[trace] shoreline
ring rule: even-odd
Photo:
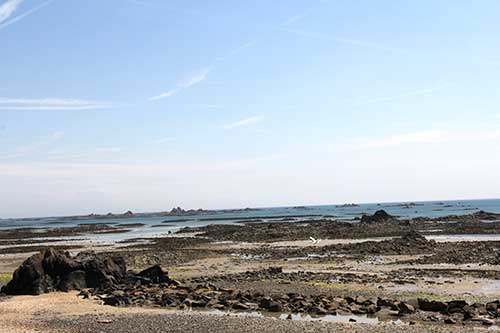
[[[378,212],[353,223],[319,220],[293,222],[288,221],[230,224],[212,224],[199,227],[184,228],[172,234],[151,238],[141,238],[125,242],[102,246],[97,243],[81,243],[82,247],[67,249],[73,253],[90,249],[95,250],[102,256],[118,255],[123,257],[130,270],[138,271],[154,265],[159,265],[169,272],[169,276],[189,286],[210,285],[216,288],[258,292],[267,295],[297,294],[312,297],[319,295],[338,298],[391,299],[407,302],[422,298],[444,301],[464,300],[470,304],[485,304],[500,298],[500,234],[500,215],[483,212],[460,216],[447,216],[433,219],[421,218],[406,220]],[[460,312],[452,315],[417,311],[415,314],[396,317],[388,321],[401,321],[403,326],[388,324],[334,323],[324,315],[316,317],[323,321],[320,326],[326,329],[360,329],[368,324],[366,331],[383,332],[390,327],[426,332],[428,328],[447,330],[448,325],[458,330],[463,320]],[[4,247],[5,253],[0,254],[0,285],[6,282],[13,271],[27,257],[38,250],[50,247],[51,243],[41,243],[39,248],[31,248],[27,239],[18,246],[19,252],[9,252],[9,247]],[[277,327],[286,326],[292,330],[301,326],[304,320],[288,320],[287,303],[283,303],[283,313],[272,316],[279,319],[261,318],[232,318],[226,320],[237,325],[260,320],[276,322]],[[207,309],[201,312],[189,311],[189,315],[201,322],[218,321],[207,315]],[[498,324],[494,319],[483,317],[483,322],[463,321],[467,329],[479,329],[481,323]],[[134,318],[130,311],[148,310],[149,306],[123,307],[123,318]],[[114,225],[106,226],[100,225],[91,232],[112,231],[126,227]],[[348,306],[345,315],[353,320],[362,321],[354,307]],[[74,319],[84,327],[104,326],[78,317]],[[0,305],[23,300],[24,296],[16,296],[0,302]],[[64,322],[57,314],[50,323],[54,329]],[[16,242],[12,232],[2,239],[0,231],[0,242]],[[85,225],[70,230],[76,235],[89,226]],[[176,317],[175,313],[167,312],[165,317]],[[67,302],[69,296],[56,294]],[[281,267],[275,271],[268,271],[269,267]],[[67,234],[57,229],[54,234]],[[19,234],[26,235],[27,230],[21,230]],[[40,318],[34,323],[46,322]],[[37,296],[42,303],[44,296]],[[333,321],[342,319],[334,316]],[[111,323],[110,327],[120,330]],[[26,253],[22,249],[33,250]]]

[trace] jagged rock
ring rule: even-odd
[[[83,252],[73,258],[68,252],[57,251],[53,249],[48,249],[26,259],[14,273],[11,281],[1,289],[2,293],[13,295],[37,295],[54,291],[82,290],[86,288],[96,288],[105,289],[127,281],[147,277],[152,281],[161,281],[168,282],[168,276],[157,266],[142,272],[142,276],[136,277],[131,273],[127,273],[124,259],[120,257],[108,257],[102,258],[93,253]]]
[[[2,289],[3,293],[14,295],[26,294],[31,295],[37,295],[58,290],[65,291],[77,288],[82,288],[95,285],[88,279],[94,275],[89,271],[88,277],[84,262],[77,261],[66,252],[56,251],[52,249],[48,249],[29,258],[14,272],[12,280]]]

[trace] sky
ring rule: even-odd
[[[367,202],[489,198],[500,198],[500,28],[500,2],[496,0],[431,0],[413,1],[387,0],[255,0],[251,1],[221,0],[0,0],[0,217],[48,216],[133,211],[164,211],[176,206],[206,209]]]

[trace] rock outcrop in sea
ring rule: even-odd
[[[393,216],[387,213],[386,211],[382,210],[378,210],[372,215],[363,215],[361,218],[361,223],[371,223],[390,222],[396,220],[396,217]]]

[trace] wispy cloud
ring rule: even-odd
[[[0,6],[0,24],[8,19],[17,9],[22,2],[24,0],[7,0],[1,5]]]
[[[308,15],[308,13],[313,9],[311,8],[307,10],[306,10],[303,12],[291,16],[284,21],[283,24],[285,26],[291,25],[302,19]]]
[[[239,53],[245,49],[249,48],[253,46],[257,43],[257,40],[253,40],[248,42],[247,42],[231,50],[226,54],[222,56],[216,58],[217,61],[221,61],[229,58]]]
[[[301,20],[307,16],[309,15],[309,13],[316,9],[318,4],[322,4],[328,2],[324,0],[319,0],[311,6],[303,11],[289,17],[281,24],[285,26],[291,25]]]
[[[439,143],[463,141],[469,142],[476,141],[485,141],[500,140],[500,130],[487,131],[481,130],[458,131],[446,130],[425,130],[421,131],[405,133],[378,138],[365,138],[356,140],[355,146],[363,148],[382,148],[398,146],[409,144],[435,144]]]
[[[388,96],[383,96],[363,99],[359,101],[354,103],[355,106],[360,105],[364,105],[373,104],[381,102],[387,102],[400,99],[411,97],[427,95],[440,91],[449,87],[451,85],[448,83],[444,83],[432,87],[413,90],[400,93]]]
[[[158,100],[170,97],[174,95],[180,91],[182,89],[178,88],[176,88],[171,90],[170,90],[155,96],[149,98],[150,101]]]
[[[75,99],[47,98],[38,99],[18,98],[6,98],[0,97],[0,110],[81,110],[98,109],[112,106],[112,104],[106,102],[98,101]]]
[[[40,138],[36,141],[28,145],[21,146],[16,148],[15,152],[6,156],[8,158],[12,158],[21,157],[27,155],[31,153],[40,151],[43,148],[51,145],[56,142],[61,140],[65,134],[63,131],[55,131],[49,135]]]
[[[9,0],[0,7],[0,31],[10,25],[20,21],[30,15],[33,14],[54,1],[55,0],[50,0],[46,1],[22,14],[19,15],[9,20],[8,19],[12,14],[18,7],[23,0]],[[4,20],[1,19],[2,15],[2,10],[4,15],[3,14]]]
[[[194,72],[179,82],[178,86],[181,88],[188,88],[205,80],[210,72],[211,72],[211,67],[206,67],[208,68],[204,68],[199,71]]]
[[[324,34],[293,29],[281,29],[282,31],[297,35],[302,37],[324,41],[335,42],[335,43],[344,44],[361,47],[368,48],[376,49],[386,51],[397,53],[407,54],[408,52],[405,50],[377,43],[367,41],[348,38],[337,36],[333,36]]]
[[[259,122],[265,118],[262,116],[254,116],[252,117],[245,118],[230,124],[228,124],[222,127],[224,129],[229,130],[244,126],[246,126],[258,123]]]
[[[194,72],[182,79],[177,83],[176,87],[172,89],[155,96],[149,98],[150,101],[153,101],[171,97],[183,90],[193,86],[205,80],[208,76],[211,71],[211,67],[207,67],[195,72]]]

